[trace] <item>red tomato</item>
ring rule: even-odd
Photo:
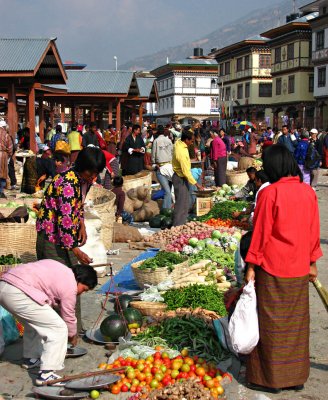
[[[195,365],[191,365],[190,367],[190,371],[193,372],[197,371],[196,370],[196,366]]]
[[[160,352],[156,352],[153,356],[155,360],[157,360],[161,359],[161,353]]]
[[[181,378],[186,379],[188,378],[188,373],[186,372],[182,372],[180,373],[181,377]]]
[[[128,386],[124,384],[123,386],[122,384],[121,391],[124,392],[128,392],[129,390]]]
[[[196,372],[197,376],[201,376],[201,377],[205,376],[205,372],[206,373],[204,368],[202,367],[198,367],[197,369],[196,367]]]
[[[232,381],[232,375],[228,373],[223,373],[222,377],[225,378],[229,379],[231,383]]]
[[[157,367],[152,367],[151,369],[151,373],[154,375],[158,372],[159,372],[160,369]]]
[[[166,386],[170,384],[171,383],[171,379],[167,376],[163,378],[162,383],[165,387]]]

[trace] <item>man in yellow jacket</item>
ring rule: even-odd
[[[196,186],[199,190],[203,190],[203,187],[196,182],[191,173],[191,163],[188,148],[193,142],[193,133],[189,130],[185,129],[181,135],[181,139],[176,141],[173,152],[172,164],[174,172],[172,179],[175,197],[175,208],[174,213],[173,226],[177,226],[185,224],[188,216],[189,204],[189,190],[188,183]]]
[[[81,134],[77,130],[77,125],[75,124],[76,125],[72,125],[72,129],[70,133],[68,135],[68,139],[71,152],[71,164],[75,162],[78,154],[82,148],[82,138]]]

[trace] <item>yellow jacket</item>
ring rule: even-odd
[[[191,173],[191,163],[188,150],[188,147],[185,142],[181,141],[182,140],[177,140],[174,145],[173,155],[172,162],[173,170],[179,177],[186,178],[190,184],[195,185],[197,181],[193,177]]]
[[[68,139],[71,151],[78,151],[82,149],[81,142],[82,144],[82,138],[79,132],[77,131],[71,131],[68,135]]]

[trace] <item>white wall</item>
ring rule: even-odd
[[[325,65],[315,66],[314,71],[314,97],[328,96],[328,64]],[[318,68],[319,68],[326,66],[326,86],[324,87],[318,87]]]

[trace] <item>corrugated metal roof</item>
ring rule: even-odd
[[[249,41],[268,41],[269,39],[260,35],[256,35],[249,37],[246,39],[244,40]]]
[[[149,98],[151,94],[152,89],[156,78],[154,77],[152,78],[137,78],[137,84],[139,89],[140,97],[142,97]]]
[[[184,60],[180,60],[175,62],[171,62],[168,64],[173,65],[213,65],[217,65],[217,64],[216,60],[208,59],[186,59]]]
[[[9,38],[0,38],[0,71],[33,71],[37,65],[46,49],[49,43],[53,39],[45,38],[33,39],[25,38],[21,39]]]
[[[133,72],[129,71],[109,71],[111,70],[103,71],[77,70],[66,70],[68,78],[67,83],[67,93],[104,93],[108,94],[113,93],[118,93],[127,94],[129,91],[133,77]]]

